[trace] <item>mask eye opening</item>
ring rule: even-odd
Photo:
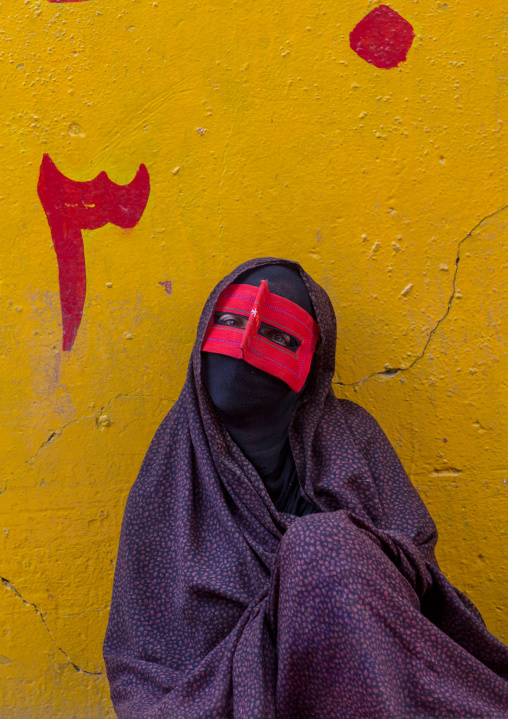
[[[275,345],[296,353],[301,344],[301,341],[293,335],[284,330],[265,322],[261,322],[257,331],[257,334],[262,336],[265,339]],[[286,336],[289,338],[289,344],[284,344],[273,339],[269,335],[270,332]]]
[[[240,329],[243,331],[248,321],[248,316],[238,313],[232,312],[225,310],[216,310],[213,315],[213,324],[216,326],[224,326],[229,327],[233,329]],[[229,325],[224,321],[220,321],[220,316],[226,316],[230,318],[238,320],[240,325],[238,328],[233,325]]]

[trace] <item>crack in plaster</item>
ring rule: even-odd
[[[421,353],[408,365],[401,367],[391,368],[379,371],[375,371],[366,377],[360,380],[348,383],[344,383],[339,380],[334,381],[333,384],[343,387],[352,387],[357,388],[375,377],[383,377],[389,379],[412,369],[424,356],[434,335],[440,326],[449,314],[456,296],[456,283],[461,255],[462,246],[485,221],[508,209],[507,205],[483,217],[458,243],[455,264],[455,269],[452,281],[452,291],[448,301],[446,309],[444,313],[437,321],[435,325],[429,333],[427,339]]]
[[[21,465],[4,478],[0,487],[0,496],[7,490],[9,479],[18,472],[26,465],[34,461],[42,450],[56,438],[61,436],[62,434],[70,425],[79,423],[89,419],[95,418],[97,426],[100,426],[98,420],[101,415],[108,409],[113,402],[121,398],[134,399],[142,398],[159,399],[159,401],[172,401],[165,398],[157,398],[151,395],[138,395],[118,394],[107,402],[105,405],[91,415],[87,415],[80,418],[71,420],[55,431],[43,442],[36,452]]]
[[[52,633],[47,623],[44,615],[35,604],[27,601],[10,581],[3,577],[0,577],[0,580],[5,587],[11,591],[22,601],[25,606],[33,608],[34,610],[41,620],[52,642],[77,672],[98,677],[104,677],[103,672],[92,672],[84,669],[76,664],[70,657],[65,650],[60,647],[54,638]]]

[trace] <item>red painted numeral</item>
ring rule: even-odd
[[[125,229],[135,227],[145,210],[150,191],[150,177],[145,165],[141,165],[131,183],[121,186],[111,181],[105,172],[101,172],[95,179],[85,182],[72,181],[60,172],[47,153],[42,160],[38,185],[38,194],[47,217],[58,262],[63,334],[63,351],[71,351],[81,321],[86,293],[86,270],[82,231],[97,229],[111,223]]]

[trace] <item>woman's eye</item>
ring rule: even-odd
[[[274,330],[264,330],[263,333],[266,338],[278,344],[282,345],[286,347],[292,347],[293,343],[290,335]]]
[[[247,318],[226,313],[216,313],[215,318],[215,323],[231,327],[240,328],[244,328],[248,322]]]
[[[289,336],[285,334],[280,333],[276,333],[272,338],[272,340],[278,343],[283,345],[288,346],[291,344],[291,340]]]

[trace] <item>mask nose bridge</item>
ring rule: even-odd
[[[240,346],[243,358],[248,347],[252,338],[258,331],[261,319],[261,315],[265,300],[269,296],[268,283],[266,280],[262,280],[255,298],[253,302],[253,306],[249,314],[249,320],[243,334]]]

